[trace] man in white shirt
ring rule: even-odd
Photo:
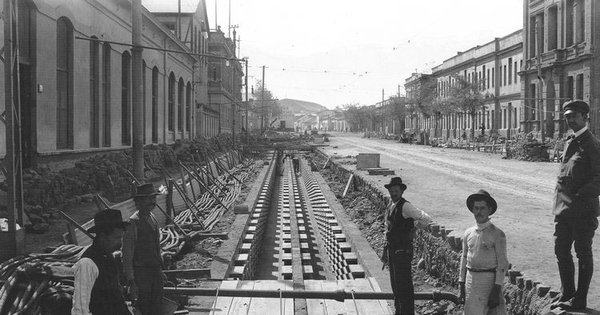
[[[479,190],[478,192],[469,196],[466,201],[468,209],[472,212],[477,224],[466,230],[463,239],[463,248],[460,265],[460,276],[459,280],[460,290],[460,298],[465,304],[464,315],[485,315],[490,314],[499,315],[506,314],[505,302],[501,292],[504,279],[508,266],[506,246],[506,238],[504,232],[491,223],[489,216],[495,213],[498,205],[486,190]]]
[[[123,222],[120,210],[108,209],[99,212],[95,215],[94,224],[88,231],[96,234],[92,244],[83,254],[81,258],[73,267],[75,276],[73,302],[71,315],[130,315],[125,300],[118,271],[118,261],[114,258],[113,253],[121,249],[122,241],[128,222]]]
[[[413,241],[415,229],[415,220],[418,227],[423,227],[428,225],[431,221],[430,215],[419,209],[403,198],[403,194],[407,187],[402,181],[401,177],[394,177],[385,187],[389,191],[392,202],[386,212],[386,235],[387,243],[382,258],[384,265],[389,264],[391,286],[394,294],[395,314],[414,314],[414,290],[411,264],[413,256]]]

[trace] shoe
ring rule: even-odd
[[[574,311],[579,310],[583,310],[587,308],[587,304],[586,300],[579,299],[575,297],[565,302],[561,302],[557,305],[562,308],[562,309]]]
[[[560,299],[557,300],[550,304],[550,309],[554,309],[560,307],[562,303],[565,303],[569,301],[573,298],[572,296],[562,295]]]

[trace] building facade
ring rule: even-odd
[[[496,134],[501,137],[510,138],[520,131],[523,112],[521,93],[521,81],[519,72],[523,63],[522,40],[522,32],[520,30],[501,38],[497,38],[490,42],[458,54],[432,69],[432,77],[436,82],[437,97],[443,99],[449,96],[450,90],[454,84],[457,84],[457,77],[461,77],[468,82],[477,84],[481,93],[485,98],[485,104],[476,112],[474,125],[472,115],[462,112],[447,113],[436,117],[429,117],[425,123],[425,128],[431,136],[444,139],[455,139],[471,133],[475,125],[475,136],[485,133],[485,135]]]
[[[560,137],[565,133],[566,129],[562,116],[561,104],[570,99],[582,99],[590,104],[590,130],[597,135],[600,130],[599,112],[600,108],[600,52],[595,48],[600,42],[600,2],[593,0],[524,0],[524,13],[523,48],[524,62],[521,74],[523,82],[521,89],[525,100],[522,125],[523,131],[534,132],[540,137],[542,133],[546,137]]]
[[[23,165],[27,167],[56,157],[73,156],[101,151],[126,149],[132,146],[132,119],[131,45],[131,3],[127,1],[107,0],[18,0],[18,32],[22,146],[23,154]],[[194,89],[195,75],[194,66],[197,61],[191,50],[147,10],[142,9],[142,45],[156,49],[144,49],[142,53],[144,143],[173,143],[176,139],[191,138],[194,134],[194,117],[191,106],[196,102]],[[0,155],[5,153],[5,136],[0,134]],[[1,97],[5,96],[2,82]],[[168,52],[164,50],[181,51],[182,53]]]
[[[209,66],[208,83],[208,108],[220,112],[219,129],[219,133],[234,133],[239,134],[242,124],[242,116],[241,111],[246,108],[242,102],[242,95],[241,90],[243,73],[241,64],[239,60],[236,56],[236,31],[233,32],[233,38],[226,37],[219,27],[216,31],[211,32],[208,49],[209,54],[220,57],[208,57]]]
[[[521,118],[523,114],[521,91],[521,81],[519,72],[523,63],[522,42],[522,33],[520,30],[501,38],[497,38],[490,42],[459,53],[433,68],[431,74],[415,73],[405,80],[406,100],[406,115],[404,132],[411,134],[425,134],[428,138],[452,139],[467,138],[493,134],[501,137],[510,138],[521,130]],[[478,86],[478,92],[485,98],[480,108],[476,109],[474,115],[454,108],[444,108],[444,99],[450,97],[451,89],[462,80]]]

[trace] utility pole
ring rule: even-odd
[[[384,112],[383,114],[384,100],[385,96],[384,95],[384,89],[382,89],[382,98],[380,114],[381,114],[381,124],[380,129],[381,127],[381,132],[384,132]]]
[[[132,42],[133,46],[132,51],[132,112],[133,120],[132,124],[133,134],[132,158],[133,162],[133,173],[136,178],[140,179],[144,179],[144,160],[143,135],[144,131],[143,126],[143,119],[145,114],[142,109],[143,105],[142,56],[141,40],[142,20],[141,0],[133,0],[132,5]]]
[[[543,44],[540,39],[541,34],[540,29],[541,25],[540,24],[539,18],[536,18],[536,37],[537,43],[536,47],[537,51],[536,50],[537,56],[537,75],[539,83],[538,84],[538,114],[539,118],[540,132],[541,142],[543,143],[545,142],[544,127],[544,120],[543,99],[542,95],[543,93],[543,82],[541,66],[541,55]]]
[[[264,113],[265,107],[264,103],[265,101],[264,97],[265,93],[265,67],[263,64],[262,69],[262,82],[261,101],[261,134],[262,134],[264,127]]]
[[[4,0],[4,57],[5,91],[6,155],[3,165],[6,169],[7,201],[7,211],[8,231],[0,233],[1,238],[6,237],[6,246],[0,252],[0,260],[7,260],[24,251],[24,242],[17,240],[23,237],[23,229],[18,232],[16,227],[18,222],[23,223],[22,166],[21,155],[20,112],[18,64],[18,32],[17,9],[15,0]]]
[[[249,112],[248,111],[249,107],[248,90],[248,57],[246,57],[245,59],[244,57],[245,63],[245,91],[246,109],[245,107],[246,113],[245,121],[246,129],[246,143],[248,146],[249,142],[249,133],[248,116]]]
[[[235,94],[236,96],[235,89],[236,91],[235,82],[235,66],[236,66],[233,60],[230,61],[231,69],[231,95],[232,103],[231,101],[232,113],[232,144],[235,149],[235,118],[237,114],[236,110],[235,101]]]

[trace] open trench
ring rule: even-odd
[[[359,262],[356,254],[347,240],[342,227],[330,207],[306,160],[297,153],[298,161],[298,171],[294,171],[294,163],[291,157],[295,153],[283,151],[275,154],[259,193],[258,198],[242,237],[241,243],[234,257],[234,265],[227,277],[242,280],[293,280],[298,283],[305,279],[324,280],[345,280],[365,277],[365,269]]]

